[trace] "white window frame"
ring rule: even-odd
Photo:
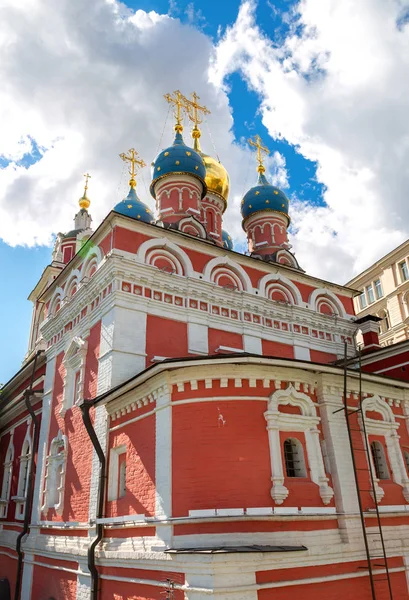
[[[364,310],[368,305],[365,290],[361,290],[363,291],[358,296],[359,310]],[[363,303],[361,301],[362,298],[364,301],[364,306]]]
[[[284,440],[283,445],[283,449],[285,469],[286,474],[287,478],[295,479],[307,477],[307,470],[304,453],[304,449],[302,443],[298,438],[294,437],[289,437]],[[291,457],[292,462],[298,462],[294,459],[298,457],[301,464],[300,466],[293,465],[290,469],[294,470],[295,475],[289,475],[289,468],[287,468],[286,443],[290,442],[292,448],[291,451],[292,459]]]
[[[73,406],[80,404],[83,399],[85,374],[85,368],[88,343],[79,337],[74,337],[68,347],[64,357],[63,363],[65,371],[62,406],[60,412],[63,417],[67,410]],[[79,373],[79,381],[76,380],[77,373]]]
[[[365,289],[368,302],[368,304],[371,304],[375,302],[375,296],[373,283],[369,283],[366,287]]]
[[[381,278],[380,277],[376,280],[374,280],[373,285],[375,293],[375,296],[378,301],[380,299],[384,297],[382,282]],[[378,294],[378,288],[376,284],[378,282],[379,282],[380,294]]]
[[[59,431],[57,436],[50,442],[50,451],[46,461],[45,489],[44,496],[44,504],[41,510],[44,510],[52,508],[56,510],[57,514],[61,514],[63,510],[65,485],[67,450],[67,437]]]
[[[127,448],[126,445],[121,445],[110,449],[109,471],[108,482],[108,501],[114,501],[119,499],[119,479],[120,475],[119,464],[119,457],[127,452]]]
[[[319,487],[319,493],[324,504],[329,504],[335,493],[329,485],[329,480],[326,474],[320,442],[320,432],[318,428],[320,421],[313,402],[307,395],[299,392],[291,384],[284,390],[278,390],[271,395],[268,404],[268,409],[264,414],[266,419],[269,440],[272,481],[271,496],[276,504],[282,504],[289,494],[289,490],[284,485],[284,467],[281,447],[280,432],[303,432],[305,437],[310,480]],[[279,411],[279,405],[287,405],[289,404],[300,408],[302,414],[287,414]]]
[[[400,437],[398,433],[399,425],[396,421],[392,409],[385,400],[382,400],[379,396],[375,395],[365,399],[362,404],[362,413],[365,418],[365,423],[368,445],[370,448],[369,436],[373,435],[378,436],[383,436],[385,443],[384,445],[385,457],[389,459],[390,471],[390,479],[377,479],[376,472],[371,452],[369,452],[369,460],[373,475],[375,486],[375,492],[377,503],[381,502],[385,494],[384,490],[380,484],[391,480],[401,486],[404,498],[409,504],[409,478],[402,452],[399,441]],[[380,413],[382,417],[382,420],[368,418],[365,413],[373,411]],[[362,416],[359,416],[360,425],[362,430]]]
[[[404,259],[398,263],[398,269],[401,282],[402,283],[403,283],[409,280],[409,272],[408,265],[406,259]],[[403,276],[405,271],[407,276],[405,277]],[[404,267],[404,268],[401,267],[405,266]]]
[[[30,434],[30,429],[31,421],[27,420],[27,431],[22,446],[20,458],[20,464],[18,482],[17,495],[11,498],[16,502],[15,518],[18,520],[24,519],[25,504],[27,495],[27,490],[31,459],[32,455],[32,442]],[[28,451],[24,452],[26,447]]]
[[[8,507],[10,499],[12,481],[12,477],[14,456],[14,446],[13,442],[14,430],[10,431],[10,438],[5,457],[5,460],[3,464],[3,474],[1,491],[0,502],[0,518],[7,518]]]

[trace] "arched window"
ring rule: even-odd
[[[4,469],[0,501],[0,517],[7,517],[7,508],[10,496],[12,474],[14,451],[12,441],[10,442],[3,465]]]
[[[306,472],[303,449],[300,441],[293,438],[289,438],[284,441],[284,454],[286,470],[287,477],[306,477]]]
[[[379,479],[389,479],[390,477],[386,459],[384,449],[382,444],[378,441],[373,441],[371,444],[371,452],[373,460],[375,471],[376,477]]]
[[[382,320],[380,323],[381,333],[385,333],[389,330],[391,325],[390,322],[389,314],[388,314],[387,310],[382,310],[378,315]]]
[[[50,453],[47,459],[47,468],[45,492],[45,508],[54,508],[61,513],[63,507],[65,476],[65,467],[67,451],[66,444],[66,439],[59,430],[57,437],[52,440],[50,447]]]
[[[26,438],[23,444],[20,459],[20,466],[17,492],[16,505],[16,518],[21,519],[24,517],[25,500],[27,495],[28,478],[31,455],[31,443],[29,437]]]

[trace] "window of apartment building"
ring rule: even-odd
[[[372,284],[371,284],[366,287],[367,296],[368,300],[369,303],[373,303],[375,300],[375,298]]]
[[[365,293],[364,291],[360,294],[359,298],[359,302],[361,310],[362,309],[366,308],[367,304]]]
[[[381,281],[382,280],[378,279],[374,282],[375,292],[376,298],[379,299],[383,297],[383,291]]]
[[[406,261],[402,261],[404,262],[399,263],[399,269],[401,276],[402,281],[405,281],[409,279],[409,272],[408,267]]]

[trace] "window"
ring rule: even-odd
[[[14,454],[14,449],[12,441],[13,438],[11,438],[6,454],[5,460],[3,464],[4,469],[3,474],[3,478],[1,491],[0,504],[0,517],[7,517],[7,508],[10,497],[11,484],[13,464]]]
[[[373,303],[375,300],[373,288],[372,284],[371,284],[367,286],[366,289],[368,300],[369,303]]]
[[[378,279],[374,282],[375,290],[375,294],[377,299],[379,299],[383,297],[383,292],[382,285],[380,279]]]
[[[306,477],[306,473],[302,446],[299,440],[293,438],[285,440],[284,445],[284,454],[286,470],[287,477]]]
[[[66,371],[64,381],[63,402],[62,400],[61,414],[64,415],[66,411],[74,405],[79,403],[83,396],[85,368],[86,355],[87,351],[87,342],[83,340],[79,337],[75,337],[71,342],[65,354],[63,362]]]
[[[16,503],[16,518],[21,519],[24,517],[25,500],[27,495],[28,480],[31,455],[31,441],[29,435],[29,431],[27,430],[26,437],[23,443],[20,459],[20,466],[17,491],[17,496],[12,498]]]
[[[371,452],[375,470],[376,478],[385,480],[390,478],[389,472],[384,451],[382,444],[378,441],[371,442]]]
[[[365,293],[366,292],[362,292],[359,297],[360,308],[362,309],[366,308],[367,304]]]
[[[126,446],[122,445],[111,449],[110,454],[110,458],[108,480],[108,501],[113,501],[122,498],[126,495],[127,488],[126,487]]]
[[[126,492],[126,455],[124,452],[119,458],[119,467],[118,490],[118,498],[122,498],[125,496]]]
[[[409,272],[408,267],[406,261],[402,261],[404,262],[399,263],[399,267],[402,281],[405,281],[409,279]]]
[[[50,447],[50,453],[47,459],[47,469],[45,491],[45,497],[44,508],[54,508],[60,513],[62,512],[64,497],[65,469],[66,457],[67,451],[66,438],[59,430],[57,437],[52,440]]]
[[[381,332],[384,333],[390,329],[390,321],[389,316],[386,310],[384,310],[379,313],[379,317],[383,320],[380,322]]]

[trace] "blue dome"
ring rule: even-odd
[[[263,173],[259,173],[258,183],[245,194],[241,204],[241,213],[244,220],[251,215],[264,210],[283,212],[288,218],[288,213],[289,201],[285,194],[279,189],[269,183]]]
[[[202,198],[204,198],[207,190],[205,182],[206,168],[202,156],[192,148],[186,146],[181,133],[176,133],[175,139],[173,145],[159,153],[152,166],[152,182],[150,186],[150,190],[153,197],[156,198],[154,188],[157,181],[163,177],[170,174],[187,174],[192,175],[199,179],[203,186]]]
[[[222,231],[222,236],[223,246],[224,248],[229,250],[233,250],[233,241],[231,237],[227,231],[223,230]]]
[[[123,215],[132,217],[132,218],[146,222],[151,223],[155,221],[154,215],[151,211],[138,197],[134,188],[131,187],[127,196],[114,207],[114,211]]]

